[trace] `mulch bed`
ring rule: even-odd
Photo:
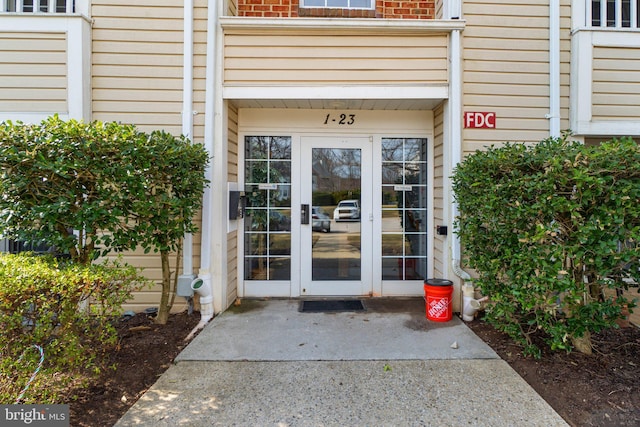
[[[140,396],[154,384],[162,373],[167,370],[175,358],[187,344],[184,339],[200,320],[199,312],[189,315],[185,312],[171,315],[166,325],[158,325],[154,323],[153,318],[141,313],[127,320],[123,319],[118,321],[119,343],[108,364],[115,364],[116,371],[108,370],[88,387],[69,391],[71,426],[93,427],[113,426],[118,420],[137,400]]]
[[[476,320],[468,323],[469,327],[489,345],[559,413],[572,426],[580,427],[595,426],[640,426],[640,328],[633,326],[626,328],[606,330],[592,337],[594,348],[593,355],[585,355],[574,351],[569,354],[561,351],[552,353],[547,350],[539,360],[523,356],[521,347],[517,345],[507,336],[481,320]]]

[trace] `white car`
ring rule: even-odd
[[[358,200],[341,200],[338,204],[334,211],[333,218],[335,221],[348,220],[360,220],[360,209]]]
[[[312,209],[312,231],[321,231],[326,233],[330,232],[331,224],[331,220],[329,216],[325,213],[321,207],[313,206]]]

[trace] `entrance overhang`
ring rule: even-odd
[[[216,15],[209,18],[211,28],[216,28],[217,38],[210,41],[207,51],[207,98],[205,139],[213,154],[212,189],[204,197],[212,226],[203,228],[202,253],[210,262],[211,280],[214,285],[216,312],[224,310],[233,295],[233,289],[227,287],[229,272],[226,266],[229,236],[224,211],[212,208],[226,205],[229,160],[227,149],[237,130],[228,127],[246,109],[279,109],[288,113],[304,109],[319,110],[438,111],[442,134],[434,135],[443,148],[441,174],[446,182],[461,153],[459,124],[461,113],[460,36],[465,24],[463,20],[448,20],[308,19],[254,19],[243,17],[220,17]],[[452,201],[445,181],[441,197],[443,223],[450,223]],[[441,274],[450,277],[449,246],[451,239],[443,240]]]
[[[223,87],[223,98],[232,101],[239,108],[294,108],[317,109],[346,109],[369,110],[431,110],[448,97],[449,91],[448,85],[436,86],[329,86],[293,86],[263,87],[229,86]]]

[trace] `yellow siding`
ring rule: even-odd
[[[435,5],[435,15],[436,19],[443,19],[444,7],[444,1],[442,0],[436,0]]]
[[[237,4],[237,0],[230,0],[228,1],[227,2],[227,16],[236,16],[238,7]]]
[[[636,120],[640,114],[640,72],[640,48],[632,48],[600,47],[596,46],[593,50],[593,87],[592,110],[593,120]]]
[[[202,236],[200,231],[192,235],[192,255],[193,269],[194,269],[193,273],[197,274],[200,266],[201,260],[201,244]],[[201,211],[199,211],[193,219],[194,224],[201,230],[202,218]]]
[[[205,101],[205,96],[206,84],[205,80],[206,58],[207,20],[207,0],[195,0],[194,5],[194,73],[193,88],[194,92],[193,97],[193,110],[198,113],[194,117],[194,127],[193,140],[197,142],[204,143]]]
[[[133,123],[145,131],[163,129],[174,134],[182,134],[183,86],[183,4],[167,0],[138,0],[134,2],[119,0],[98,0],[92,2],[92,16],[94,20],[92,50],[92,77],[93,118],[97,120]],[[204,123],[207,0],[194,0],[194,78],[193,111],[198,112],[194,117],[193,141],[203,143]],[[127,261],[133,265],[143,267],[145,275],[156,282],[155,287],[137,292],[125,308],[138,311],[151,306],[157,306],[160,299],[161,268],[159,254],[137,252],[127,254]],[[193,236],[193,266],[196,273],[200,265],[200,232]],[[174,311],[185,309],[185,300],[177,296]],[[200,227],[201,219],[199,214],[193,221]],[[175,268],[175,257],[172,257],[172,268]]]
[[[67,70],[66,33],[20,33],[0,32],[0,112],[52,112],[64,113],[68,112],[67,99]]]
[[[239,151],[238,128],[238,109],[230,105],[228,113],[229,126],[228,133],[228,162],[227,166],[228,170],[228,182],[238,182],[238,157]]]
[[[447,82],[447,35],[419,36],[337,35],[329,37],[325,34],[306,33],[301,30],[297,33],[267,35],[249,34],[226,34],[225,41],[224,83],[228,85],[323,84],[443,84]]]
[[[496,129],[463,129],[464,151],[469,152],[497,142],[508,141],[538,142],[549,135],[549,123],[545,116],[549,111],[549,16],[548,2],[542,1],[504,0],[489,4],[475,0],[464,2],[463,8],[467,25],[463,33],[463,111],[488,111],[497,113]],[[563,68],[565,88],[564,93],[568,98],[568,64]],[[568,50],[568,38],[562,47]],[[563,105],[568,108],[568,99]],[[563,114],[568,115],[566,108]]]
[[[561,98],[560,103],[560,130],[568,130],[570,127],[569,114],[570,102],[570,74],[571,44],[571,0],[560,0],[560,62],[560,94]]]
[[[123,310],[131,310],[135,312],[139,312],[149,307],[158,307],[160,300],[162,288],[162,269],[159,253],[153,253],[145,254],[142,249],[125,252],[121,253],[127,263],[141,269],[144,276],[155,283],[151,288],[147,287],[133,293],[133,298],[122,306]],[[176,312],[183,311],[186,306],[186,302],[184,298],[176,297],[172,312]],[[175,273],[176,259],[175,253],[170,256],[170,269]],[[107,257],[114,260],[117,254],[111,254]],[[182,259],[180,263],[182,266]]]
[[[146,0],[133,2],[121,0],[100,0],[92,2],[93,32],[92,54],[93,118],[97,120],[134,123],[144,130],[164,129],[175,134],[181,134],[182,89],[183,5],[169,0]]]
[[[193,117],[194,124],[192,140],[198,143],[204,143],[205,97],[206,35],[207,27],[206,23],[207,15],[207,0],[194,0],[194,56],[193,60],[194,64],[193,95],[193,111],[197,113]],[[202,237],[200,231],[193,236],[193,262],[194,272],[197,273],[201,263],[201,249],[200,245]],[[193,219],[200,230],[201,228],[202,220],[201,212]]]
[[[230,306],[238,297],[238,279],[237,281],[238,274],[237,261],[238,263],[237,255],[238,247],[237,243],[238,235],[237,231],[228,234],[227,239],[228,272],[227,273],[227,296],[226,307]]]
[[[238,135],[238,109],[234,106],[228,106],[228,161],[227,165],[228,171],[228,182],[238,182],[238,152],[239,148]],[[238,241],[237,243],[238,235],[237,231],[233,231],[227,235],[227,306],[232,304],[238,296]]]
[[[433,208],[435,224],[446,224],[444,216],[444,159],[443,155],[444,149],[444,107],[442,103],[434,110],[434,166],[434,204]],[[434,235],[434,248],[432,257],[434,277],[447,277],[447,272],[444,271],[445,247],[445,236]]]

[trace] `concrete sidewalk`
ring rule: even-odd
[[[116,425],[175,426],[447,426],[460,425],[493,426],[563,426],[567,425],[543,399],[481,340],[456,317],[448,323],[431,322],[424,318],[424,301],[420,298],[410,299],[367,299],[365,312],[317,313],[299,313],[296,300],[245,301],[217,317],[182,351],[175,363]]]

